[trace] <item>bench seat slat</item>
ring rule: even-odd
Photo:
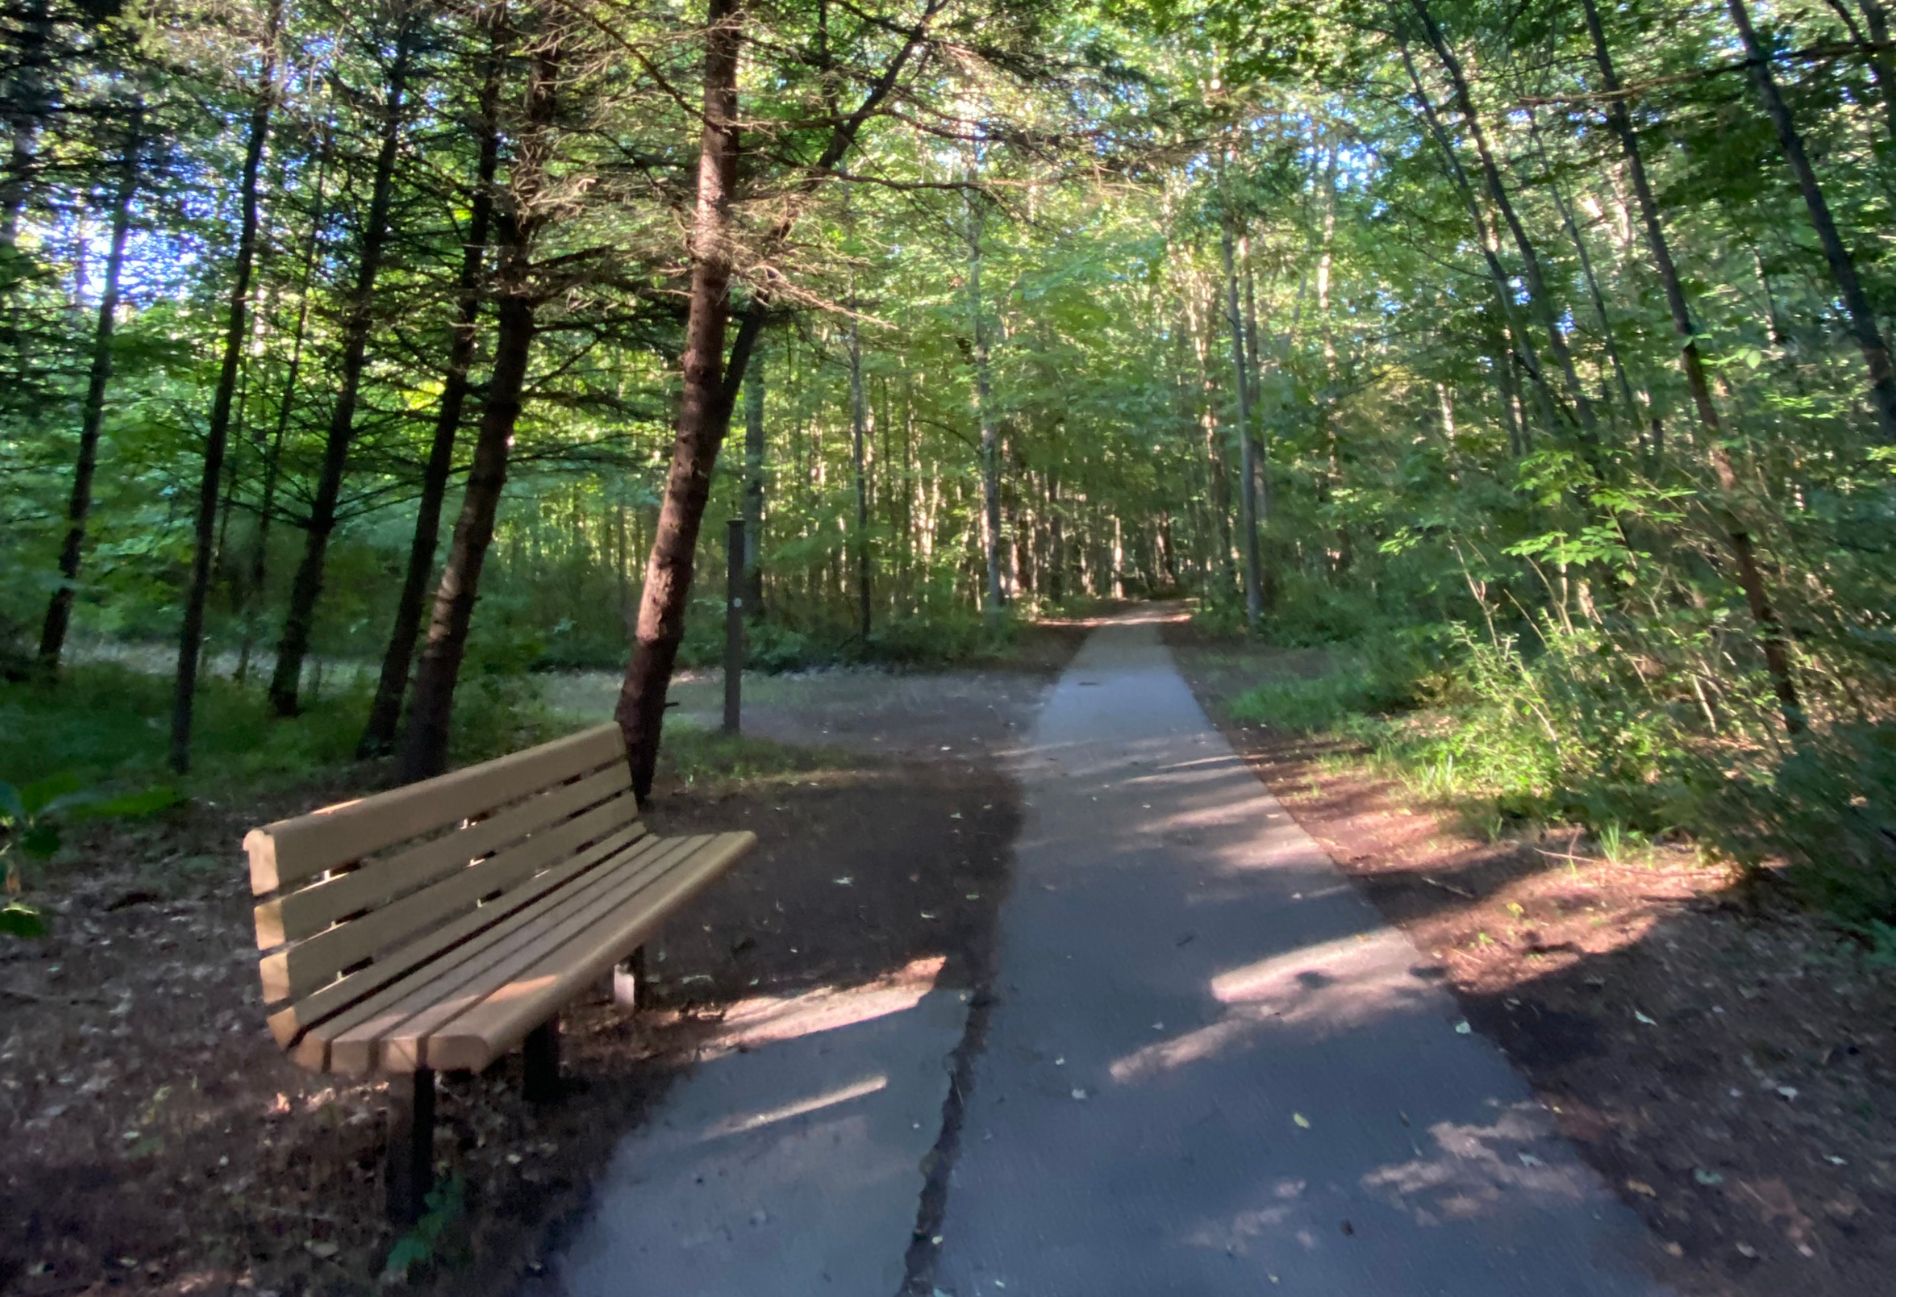
[[[624,750],[617,725],[609,723],[529,749],[430,779],[254,829],[245,839],[253,891],[261,896],[353,861],[369,853],[473,817],[538,790],[624,759]]]
[[[473,978],[485,976],[521,948],[526,931],[558,916],[580,925],[585,915],[606,908],[632,886],[636,870],[644,876],[668,867],[703,844],[704,838],[660,838],[648,836],[611,855],[570,871],[566,881],[491,923],[468,940],[441,951],[429,961],[308,1031],[292,1049],[294,1060],[312,1069],[361,1076],[379,1068],[378,1043],[386,1032]]]
[[[631,779],[622,764],[539,794],[486,819],[366,867],[338,875],[261,903],[255,911],[257,941],[263,950],[315,935],[335,922],[431,884],[538,831],[614,797],[628,794]]]
[[[425,1032],[467,1006],[516,981],[521,969],[560,948],[576,958],[575,937],[608,915],[619,913],[662,879],[676,876],[715,842],[711,835],[666,840],[669,852],[634,863],[620,862],[597,872],[593,881],[554,905],[545,905],[520,917],[485,948],[470,955],[463,950],[451,952],[428,979],[416,980],[409,993],[335,1036],[330,1045],[329,1070],[393,1068],[387,1042],[399,1031]],[[603,973],[632,949],[631,945],[588,970]]]
[[[457,999],[471,1003],[452,1018],[442,1017],[439,1006],[382,1041],[382,1063],[388,1070],[406,1070],[422,1066],[447,1070],[480,1069],[512,1047],[532,1029],[549,1018],[618,960],[652,935],[663,919],[724,873],[755,843],[752,832],[723,833],[588,925],[555,930],[539,958],[517,970],[511,980],[479,999],[471,989]]]

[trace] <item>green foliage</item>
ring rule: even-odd
[[[455,1258],[448,1253],[463,1255],[469,1250],[465,1242],[448,1234],[466,1212],[466,1188],[464,1178],[457,1173],[436,1182],[426,1196],[426,1208],[418,1220],[394,1242],[385,1260],[383,1277],[389,1281],[403,1282],[434,1265],[436,1261]]]
[[[1895,908],[1895,730],[1891,724],[1842,726],[1805,736],[1777,768],[1703,772],[1704,779],[1719,775],[1713,797],[1701,801],[1717,810],[1704,824],[1708,843],[1740,862],[1753,866],[1775,857],[1795,862],[1791,875],[1813,900],[1870,939],[1890,945]]]
[[[1235,718],[1284,730],[1308,732],[1349,731],[1355,722],[1409,710],[1443,696],[1449,685],[1444,643],[1435,635],[1416,629],[1382,633],[1357,641],[1329,645],[1322,671],[1285,678],[1246,692],[1234,700],[1230,709]]]
[[[36,680],[0,685],[0,767],[36,781],[59,776],[72,787],[97,790],[88,799],[71,804],[73,817],[150,814],[161,811],[189,795],[222,802],[350,766],[366,715],[367,695],[357,686],[315,698],[297,718],[274,719],[257,692],[216,676],[204,678],[199,692],[195,772],[184,782],[176,782],[166,766],[167,718],[173,701],[169,679],[116,664],[74,665],[56,682]],[[480,759],[553,735],[555,722],[542,711],[536,691],[522,676],[492,671],[470,675],[456,698],[455,757],[462,762]]]

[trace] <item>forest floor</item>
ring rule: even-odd
[[[1386,916],[1443,966],[1473,1030],[1494,1039],[1556,1114],[1562,1130],[1652,1228],[1668,1254],[1666,1279],[1687,1294],[1752,1297],[1891,1294],[1894,1274],[1894,1017],[1891,973],[1868,967],[1857,947],[1768,887],[1736,887],[1734,876],[1679,849],[1653,849],[1611,862],[1573,830],[1538,830],[1487,841],[1341,745],[1238,722],[1229,707],[1239,693],[1280,676],[1320,671],[1323,653],[1217,641],[1185,622],[1164,628],[1184,673],[1217,726],[1298,820]]]
[[[383,1094],[380,1084],[342,1084],[297,1070],[266,1039],[238,841],[247,827],[355,794],[372,772],[349,769],[252,797],[190,802],[154,819],[77,827],[32,893],[51,928],[45,939],[0,945],[0,1126],[15,1133],[0,1178],[0,1290],[32,1297],[113,1291],[180,1294],[361,1294],[378,1282],[395,1239],[382,1217]],[[439,1238],[428,1290],[462,1294],[511,1288],[573,1217],[613,1145],[718,1034],[730,1004],[775,992],[873,982],[939,957],[942,984],[971,986],[988,940],[1019,818],[1017,790],[999,761],[1080,639],[1080,628],[1061,625],[1032,633],[1020,668],[913,674],[838,672],[748,683],[748,740],[698,738],[708,687],[693,679],[677,717],[653,825],[662,833],[745,827],[760,835],[757,851],[682,916],[648,954],[652,1005],[635,1019],[621,1016],[602,993],[573,1007],[561,1022],[569,1097],[554,1108],[532,1109],[519,1098],[516,1060],[442,1083],[440,1141],[457,1209]],[[605,677],[553,683],[555,709],[589,721],[604,715]]]

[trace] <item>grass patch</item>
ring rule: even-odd
[[[660,784],[710,790],[717,785],[774,784],[789,782],[799,776],[854,768],[860,763],[851,755],[826,749],[792,746],[745,735],[729,735],[693,721],[670,717],[664,727]]]

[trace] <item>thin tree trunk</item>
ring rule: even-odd
[[[324,578],[326,552],[337,521],[337,510],[353,436],[368,344],[373,329],[375,288],[389,231],[391,203],[413,45],[418,26],[410,5],[402,4],[384,107],[381,139],[343,340],[341,389],[334,406],[301,563],[294,577],[285,625],[267,695],[276,714],[289,717],[299,711],[300,671],[310,644]]]
[[[39,133],[51,108],[45,77],[58,55],[53,48],[53,17],[49,0],[29,0],[19,18],[18,29],[22,37],[17,47],[19,53],[15,74],[8,85],[4,107],[0,111],[6,119],[10,143],[6,169],[0,175],[0,246],[16,247],[20,220],[33,184]]]
[[[457,305],[434,431],[422,477],[422,492],[396,611],[368,719],[357,749],[363,758],[391,751],[401,715],[408,674],[419,638],[455,445],[470,391],[469,374],[476,349],[486,253],[494,232],[494,185],[500,152],[499,91],[505,55],[505,30],[496,10],[490,37],[492,46],[480,93],[479,152],[469,200],[470,214],[456,292]]]
[[[1255,487],[1258,519],[1264,521],[1269,515],[1270,505],[1263,411],[1264,406],[1257,303],[1250,237],[1242,235],[1240,261],[1243,277],[1243,304],[1246,363],[1251,400],[1249,422],[1253,437]]]
[[[1728,7],[1745,46],[1754,87],[1774,125],[1781,150],[1797,182],[1847,313],[1849,324],[1866,365],[1869,397],[1875,412],[1881,442],[1892,445],[1896,437],[1894,357],[1859,278],[1851,254],[1840,235],[1816,173],[1772,72],[1770,56],[1755,32],[1744,0],[1728,0]]]
[[[224,346],[210,414],[195,525],[194,555],[186,594],[176,672],[169,755],[171,769],[184,775],[190,766],[192,722],[207,599],[210,582],[222,474],[247,319],[259,224],[258,180],[277,88],[283,0],[269,0],[261,54],[262,62],[250,118],[241,179],[241,227],[229,295]]]
[[[315,187],[308,233],[304,249],[292,345],[279,396],[274,431],[262,449],[263,478],[257,522],[239,605],[244,634],[234,676],[236,683],[245,683],[256,632],[256,612],[266,589],[268,545],[283,450],[291,419],[310,320],[313,279],[326,212],[326,189],[334,160],[332,122],[323,127],[320,149],[320,168]]]
[[[1430,12],[1426,0],[1411,0],[1414,11],[1418,14],[1433,49],[1447,72],[1455,93],[1455,106],[1467,126],[1490,194],[1518,248],[1535,312],[1548,336],[1549,346],[1561,371],[1575,409],[1579,429],[1591,456],[1598,448],[1598,423],[1574,366],[1572,355],[1548,294],[1545,274],[1537,252],[1513,205],[1471,95],[1465,72]]]
[[[1596,61],[1610,95],[1607,112],[1610,125],[1621,142],[1646,229],[1648,246],[1664,289],[1674,329],[1682,344],[1681,363],[1702,429],[1702,438],[1724,497],[1718,510],[1733,555],[1736,576],[1758,629],[1763,656],[1787,732],[1802,732],[1805,720],[1794,679],[1789,643],[1759,564],[1751,534],[1736,508],[1737,479],[1725,446],[1719,413],[1713,399],[1695,336],[1686,295],[1665,236],[1659,206],[1649,181],[1627,105],[1618,93],[1619,85],[1595,0],[1582,0]]]
[[[1240,493],[1244,540],[1244,598],[1249,627],[1257,628],[1262,615],[1262,585],[1258,504],[1255,481],[1256,455],[1254,444],[1248,370],[1239,301],[1239,280],[1235,259],[1235,241],[1230,219],[1223,218],[1221,245],[1227,293],[1227,316],[1232,347],[1238,403],[1241,473]]]
[[[75,469],[68,510],[68,529],[59,559],[60,583],[48,604],[38,651],[39,665],[50,673],[57,670],[68,629],[86,542],[99,440],[104,420],[105,400],[113,369],[113,338],[119,303],[120,281],[130,229],[132,202],[139,183],[140,152],[144,144],[144,109],[137,103],[131,110],[116,191],[101,295],[96,319]]]
[[[1601,335],[1629,422],[1637,433],[1642,425],[1636,391],[1627,374],[1601,284],[1595,272],[1586,238],[1581,231],[1575,210],[1553,177],[1534,111],[1529,105],[1525,110],[1528,129],[1551,197],[1562,218],[1564,228],[1574,247]]]
[[[1430,99],[1405,41],[1399,42],[1401,61],[1428,129],[1442,155],[1443,166],[1454,185],[1467,212],[1513,344],[1513,354],[1532,385],[1543,420],[1551,423],[1560,413],[1513,295],[1510,275],[1496,248],[1493,234],[1469,178]]]
[[[745,422],[743,505],[742,510],[744,527],[745,614],[758,618],[764,612],[764,585],[761,560],[765,511],[765,403],[766,393],[763,352],[756,351],[749,363],[744,382]]]
[[[850,301],[849,351],[852,416],[852,449],[855,498],[855,548],[860,638],[863,644],[871,638],[872,622],[872,586],[869,547],[867,542],[868,492],[866,453],[868,411],[858,316],[858,297]]]
[[[997,612],[1005,603],[1001,568],[1000,431],[991,392],[991,327],[985,313],[981,283],[983,223],[982,200],[970,190],[963,196],[966,204],[965,230],[968,255],[968,295],[973,337],[972,355],[976,412],[980,428],[979,443],[982,483],[982,540],[985,563],[986,595],[989,608]]]

